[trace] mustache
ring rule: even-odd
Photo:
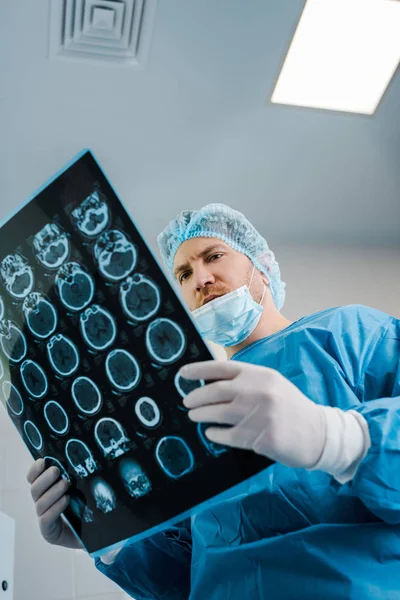
[[[226,289],[212,290],[209,289],[206,294],[202,294],[198,301],[196,309],[202,306],[203,306],[204,302],[208,297],[213,296],[220,296],[224,295],[230,291]]]

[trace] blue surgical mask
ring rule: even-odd
[[[262,303],[266,287],[259,304],[252,297],[249,289],[254,273],[254,266],[250,280],[249,286],[245,285],[231,292],[213,300],[192,312],[201,335],[207,340],[226,347],[234,346],[239,344],[249,337],[259,323],[263,309]]]

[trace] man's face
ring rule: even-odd
[[[214,297],[223,295],[249,283],[253,266],[249,258],[243,254],[234,250],[225,243],[217,238],[200,238],[189,239],[179,247],[174,260],[174,275],[181,288],[184,300],[191,312],[202,306]]]

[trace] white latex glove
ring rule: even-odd
[[[317,404],[308,398],[293,384],[276,370],[235,361],[206,361],[185,365],[179,372],[184,378],[209,380],[213,381],[189,393],[183,400],[184,405],[190,409],[189,416],[194,422],[206,422],[232,426],[228,428],[209,427],[204,434],[213,442],[229,446],[252,450],[257,453],[290,467],[301,468],[312,468],[318,461],[323,452],[326,436],[326,422],[323,412],[325,407]]]

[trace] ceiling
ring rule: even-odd
[[[73,60],[48,59],[49,7],[48,0],[11,0],[0,2],[0,218],[4,218],[84,147],[93,151],[152,248],[158,233],[175,214],[184,208],[197,208],[209,202],[224,202],[244,212],[267,238],[271,246],[283,243],[315,243],[400,244],[400,75],[398,71],[375,115],[370,117],[272,105],[268,101],[304,4],[304,0],[158,0],[146,69],[139,71],[129,66],[113,66]]]

